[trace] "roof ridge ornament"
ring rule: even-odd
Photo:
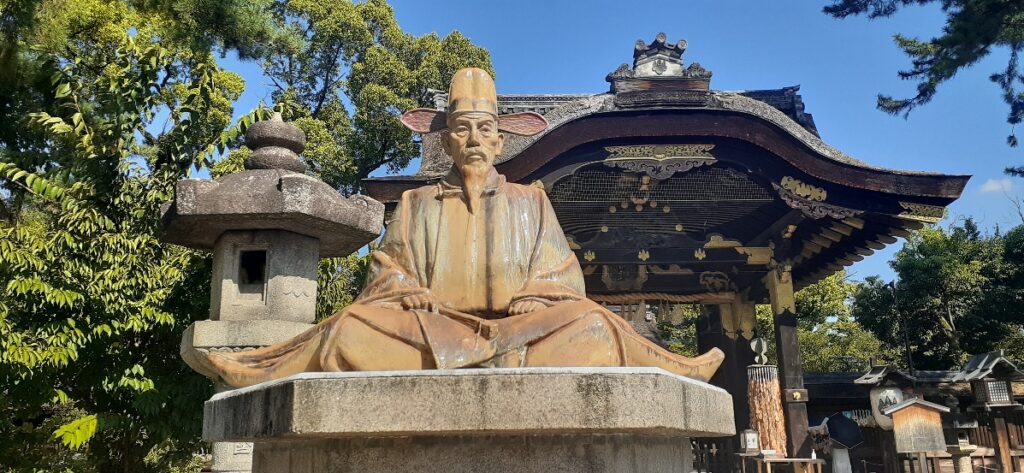
[[[607,76],[606,80],[611,83],[611,90],[616,96],[616,105],[623,107],[639,107],[679,105],[688,106],[702,106],[706,103],[709,92],[712,73],[695,61],[686,66],[683,60],[683,54],[687,45],[686,40],[680,40],[675,43],[668,43],[665,33],[659,33],[653,41],[648,43],[641,39],[635,43],[633,58],[633,65],[623,64]]]

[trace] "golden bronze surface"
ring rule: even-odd
[[[550,202],[542,189],[507,182],[492,166],[504,143],[493,84],[483,71],[457,72],[450,90],[460,93],[459,108],[447,111],[442,139],[445,151],[453,157],[453,169],[441,183],[404,192],[380,246],[372,255],[366,287],[353,304],[291,340],[264,348],[237,352],[199,352],[186,355],[186,361],[199,371],[230,386],[241,387],[302,372],[441,369],[476,367],[637,366],[657,367],[706,382],[724,359],[718,348],[692,359],[673,354],[640,336],[626,321],[585,296],[582,270],[557,221]]]

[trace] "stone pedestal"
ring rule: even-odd
[[[689,437],[734,436],[732,398],[722,389],[654,368],[528,368],[520,369],[336,373],[307,373],[216,395],[204,407],[204,438],[209,441],[254,442],[253,473],[385,472],[390,473],[434,471],[459,472],[688,472],[693,468]]]

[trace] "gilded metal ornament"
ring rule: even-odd
[[[635,172],[643,172],[652,178],[660,180],[668,178],[678,172],[685,172],[695,168],[712,164],[718,161],[711,152],[715,146],[710,144],[680,144],[676,145],[645,145],[611,146],[604,149],[610,153],[604,161],[605,165]]]
[[[905,210],[898,215],[899,217],[929,223],[937,223],[945,216],[945,207],[939,206],[899,201],[899,205]]]

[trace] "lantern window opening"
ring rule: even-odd
[[[267,252],[264,248],[259,250],[243,250],[239,252],[238,281],[238,285],[239,293],[243,295],[257,295],[262,299],[265,289],[267,277],[266,273],[267,267]]]

